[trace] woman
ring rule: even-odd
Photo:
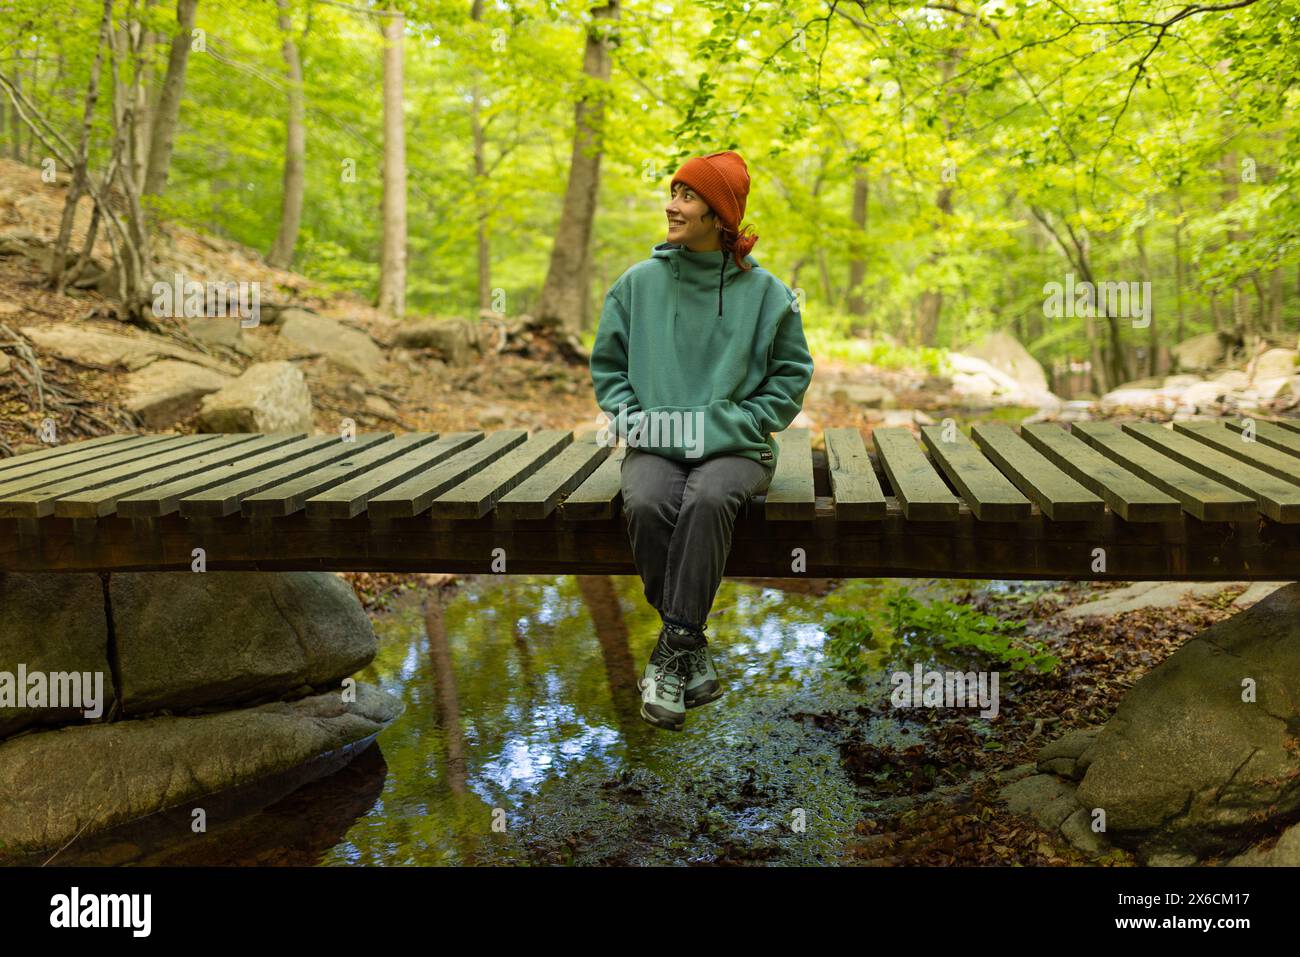
[[[784,430],[798,414],[813,371],[796,298],[790,289],[747,254],[758,238],[749,225],[740,230],[750,183],[745,162],[736,152],[728,151],[688,159],[670,181],[667,242],[654,246],[651,257],[630,267],[607,292],[591,357],[591,371],[597,402],[628,446],[621,468],[623,507],[634,558],[649,603],[659,612],[664,627],[640,681],[643,719],[661,729],[683,730],[686,710],[716,700],[723,692],[705,640],[706,620],[723,575],[737,512],[752,496],[768,489],[780,452],[771,432]]]

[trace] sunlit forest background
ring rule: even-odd
[[[128,195],[122,234],[131,237],[130,193],[139,193],[141,223],[155,215],[244,243],[314,279],[368,295],[394,315],[533,312],[590,340],[605,289],[663,238],[669,175],[689,155],[731,148],[746,156],[753,179],[747,217],[761,237],[753,257],[805,296],[805,326],[816,352],[854,347],[922,363],[929,347],[954,348],[993,328],[1013,332],[1044,365],[1087,360],[1092,392],[1169,369],[1169,346],[1214,329],[1242,339],[1292,340],[1300,325],[1300,215],[1296,195],[1300,4],[1294,0],[1239,0],[1222,4],[1013,0],[894,3],[702,1],[607,3],[406,0],[382,5],[316,0],[6,0],[0,28],[0,149],[13,160],[66,170],[83,157],[87,180]],[[1154,320],[1143,329],[1115,316],[1045,318],[1044,285],[1074,280],[1152,283]]]

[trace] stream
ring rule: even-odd
[[[710,647],[727,692],[719,701],[689,712],[684,733],[659,731],[640,720],[637,678],[656,640],[659,622],[634,576],[470,576],[448,589],[399,591],[372,617],[379,640],[378,656],[357,678],[380,686],[405,701],[406,711],[351,763],[203,835],[138,836],[63,853],[58,863],[373,865],[827,864],[841,862],[858,822],[871,815],[883,796],[855,775],[846,754],[876,747],[901,751],[922,741],[925,726],[888,707],[885,685],[851,691],[824,663],[825,624],[838,611],[882,607],[886,594],[904,584],[922,598],[951,597],[955,590],[1005,588],[998,582],[784,581],[723,580],[709,622]]]

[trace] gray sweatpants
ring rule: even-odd
[[[665,622],[697,629],[705,623],[723,576],[736,515],[749,503],[750,497],[767,490],[776,467],[743,456],[720,455],[694,463],[685,463],[629,446],[621,466],[623,508],[635,564],[645,586],[645,598]]]

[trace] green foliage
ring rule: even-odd
[[[586,78],[581,67],[592,7],[572,0],[485,5],[475,22],[464,4],[407,0],[405,58],[410,306],[413,311],[472,314],[478,308],[478,227],[490,238],[491,282],[513,315],[535,306],[564,206],[578,97],[605,104],[589,298],[596,304],[615,278],[663,239],[667,179],[686,156],[735,147],[750,163],[753,186],[745,217],[761,236],[755,259],[806,295],[805,326],[820,356],[937,371],[937,353],[999,328],[1015,333],[1042,360],[1089,357],[1088,325],[1043,315],[1044,284],[1076,272],[1081,248],[1097,280],[1153,282],[1155,340],[1163,344],[1213,327],[1212,307],[1262,327],[1278,312],[1281,333],[1300,329],[1300,124],[1300,0],[1255,0],[1238,8],[1189,7],[1179,16],[1118,2],[1029,4],[1011,0],[969,7],[896,3],[866,31],[809,0],[759,5],[735,0],[629,2],[598,28],[612,39],[610,80]],[[283,41],[276,5],[203,0],[196,15],[207,49],[191,54],[163,215],[266,251],[277,234],[287,111]],[[316,279],[370,293],[377,277],[383,127],[381,37],[364,5],[290,2],[290,17],[306,80],[306,200],[296,267]],[[61,136],[75,142],[97,41],[96,5],[10,0],[0,27],[0,72],[15,77]],[[136,3],[117,12],[139,11],[159,40],[146,48],[152,97],[166,68],[174,7]],[[106,63],[91,139],[95,169],[103,172],[111,146],[114,85]],[[1099,336],[1147,345],[1147,331],[1102,326]],[[19,151],[35,166],[45,149],[23,132]],[[7,108],[0,151],[16,147]],[[933,323],[922,322],[925,303],[936,304]],[[873,343],[850,338],[853,329],[868,330]],[[475,157],[475,119],[483,148]]]
[[[811,352],[819,357],[867,364],[886,369],[923,371],[936,375],[941,374],[946,353],[942,349],[930,347],[905,345],[890,341],[871,341],[854,338],[841,338],[832,331],[822,328],[805,326],[805,333]]]
[[[1027,624],[1022,620],[1005,620],[980,612],[968,605],[942,600],[922,602],[911,596],[905,587],[900,587],[888,596],[883,620],[873,621],[870,612],[858,611],[833,615],[827,626],[826,654],[833,668],[851,683],[860,683],[881,669],[900,646],[916,646],[977,655],[989,663],[1019,671],[1029,668],[1040,673],[1051,673],[1060,662],[1042,643],[1029,640],[1022,635]]]

